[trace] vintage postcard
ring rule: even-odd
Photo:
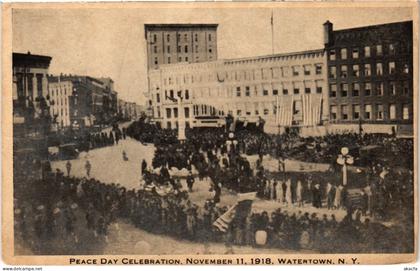
[[[370,264],[410,263],[416,261],[418,211],[417,204],[418,4],[413,1],[384,2],[278,3],[251,2],[163,3],[15,3],[3,5],[2,52],[2,258],[9,265],[143,265],[230,264],[237,265]]]

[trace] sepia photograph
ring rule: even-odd
[[[44,256],[60,256],[59,264],[84,264],[78,256],[101,255],[117,259],[119,264],[217,264],[218,257],[246,256],[223,264],[341,264],[333,255],[365,255],[365,263],[379,254],[385,263],[400,262],[399,255],[407,261],[415,261],[417,241],[417,171],[418,7],[411,2],[399,5],[381,2],[371,4],[279,3],[139,3],[54,4],[10,4],[2,9],[9,14],[4,17],[3,66],[3,138],[10,146],[3,150],[3,255],[16,259],[23,256],[21,263],[29,264]],[[188,259],[191,255],[205,256],[210,260]],[[166,256],[160,260],[149,255]],[[123,259],[112,255],[129,255]],[[353,264],[349,258],[341,263]]]

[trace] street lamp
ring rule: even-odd
[[[354,158],[349,154],[349,150],[347,147],[343,147],[342,149],[341,147],[341,154],[338,155],[337,162],[338,164],[343,166],[342,170],[343,172],[343,186],[346,186],[347,184],[347,165],[352,165],[354,162]]]

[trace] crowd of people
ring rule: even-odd
[[[58,252],[61,248],[65,254],[71,248],[80,253],[94,244],[108,243],[109,224],[117,225],[117,221],[128,221],[137,227],[150,232],[202,242],[225,242],[227,247],[234,245],[260,246],[257,236],[260,231],[267,233],[267,239],[263,246],[291,250],[306,249],[328,253],[375,252],[410,252],[413,247],[414,196],[412,171],[408,168],[394,167],[393,160],[365,164],[363,185],[355,192],[337,180],[322,181],[314,175],[272,174],[265,170],[263,164],[266,153],[276,157],[288,158],[298,155],[301,146],[316,153],[329,150],[351,141],[352,135],[337,136],[329,135],[322,138],[302,139],[291,134],[272,136],[256,131],[252,132],[240,131],[231,134],[223,129],[201,130],[188,129],[186,142],[178,142],[175,131],[160,128],[143,120],[131,124],[120,137],[131,136],[144,144],[153,143],[155,147],[154,159],[149,167],[144,160],[141,164],[143,182],[139,190],[128,190],[118,184],[105,184],[89,176],[90,165],[86,164],[87,178],[76,178],[71,176],[69,168],[66,176],[60,171],[34,176],[31,170],[15,170],[14,185],[15,234],[37,253]],[[233,220],[226,233],[219,232],[212,224],[230,208],[219,203],[223,192],[228,190],[240,193],[256,191],[259,198],[273,201],[280,207],[272,212],[252,210],[244,220]],[[393,152],[412,151],[412,141],[387,137],[357,136],[358,146],[378,145]],[[345,209],[348,215],[341,221],[337,221],[334,215],[322,215],[315,213],[282,211],[283,206],[303,206],[310,205],[316,208]],[[209,181],[213,197],[208,199],[203,206],[197,206],[189,197],[194,181]],[[90,136],[89,147],[99,147],[118,143],[115,133]],[[188,170],[187,188],[183,186],[179,178],[168,173],[173,167]],[[383,219],[389,219],[392,210],[400,210],[399,222],[387,227],[379,222]],[[246,155],[257,155],[256,163],[251,163]],[[60,240],[61,244],[52,247],[43,245]],[[17,164],[15,169],[29,167]],[[330,153],[337,156],[337,150]],[[334,175],[341,175],[337,170]]]
[[[289,213],[279,208],[271,213],[264,211],[251,211],[244,221],[233,220],[226,233],[219,232],[213,225],[214,221],[228,210],[230,206],[222,206],[210,199],[201,208],[189,200],[189,194],[179,181],[169,181],[162,184],[150,183],[146,184],[138,190],[129,190],[116,184],[104,184],[92,178],[78,178],[66,176],[58,170],[42,179],[31,178],[19,179],[23,176],[15,176],[20,183],[15,185],[14,205],[15,221],[15,233],[18,238],[29,245],[34,252],[39,254],[60,253],[88,253],[109,242],[109,226],[120,221],[130,222],[137,227],[152,233],[169,235],[178,238],[207,243],[212,242],[224,242],[228,248],[234,245],[245,245],[297,250],[313,250],[326,253],[330,252],[403,252],[413,246],[409,241],[400,242],[409,239],[410,232],[399,226],[386,227],[379,223],[362,218],[360,211],[348,210],[347,215],[342,221],[337,221],[334,215],[329,216],[325,215],[320,216],[316,213]],[[258,243],[257,235],[259,231],[267,232],[267,241],[262,245]]]

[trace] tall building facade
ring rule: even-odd
[[[323,50],[310,51],[282,54],[190,64],[183,63],[168,65],[161,65],[159,69],[149,71],[150,86],[148,96],[150,100],[154,119],[165,128],[177,128],[180,112],[185,119],[187,126],[194,127],[209,124],[213,121],[215,125],[220,125],[217,121],[206,118],[210,116],[218,116],[222,119],[228,115],[249,123],[265,121],[265,130],[269,132],[276,132],[285,127],[300,127],[305,128],[318,126],[328,118],[327,104],[328,100],[326,62]],[[178,100],[179,96],[183,99],[180,107]]]
[[[334,30],[331,22],[327,21],[324,26],[325,49],[327,53],[329,97],[329,115],[330,127],[345,130],[388,133],[402,131],[409,129],[413,122],[413,37],[411,21],[386,24],[339,30]]]
[[[145,37],[147,45],[148,70],[156,69],[163,64],[170,64],[183,62],[190,63],[195,63],[199,62],[212,61],[217,59],[217,24],[145,24]]]
[[[73,84],[71,80],[65,81],[67,80],[61,81],[59,76],[49,76],[48,79],[49,82],[48,87],[48,92],[51,100],[50,113],[52,118],[55,122],[57,128],[63,128],[71,126],[70,115],[70,97],[73,92]]]

